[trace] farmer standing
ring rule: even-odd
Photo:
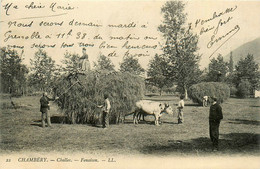
[[[213,103],[210,107],[209,118],[209,126],[210,134],[210,138],[213,144],[213,151],[218,151],[218,147],[219,133],[219,127],[221,119],[223,119],[222,109],[220,105],[217,103],[217,99],[215,98],[213,98]]]
[[[108,126],[109,128],[109,114],[111,107],[110,102],[108,96],[108,94],[104,94],[104,100],[105,98],[104,103],[104,105],[100,106],[97,107],[101,107],[103,108],[102,123],[103,128],[106,129]]]
[[[49,101],[52,101],[56,99],[51,99],[47,96],[47,92],[44,92],[42,97],[40,99],[40,110],[42,114],[42,127],[45,128],[45,121],[47,118],[47,123],[48,127],[51,127],[50,113],[49,110],[50,110]]]
[[[183,123],[184,119],[183,115],[184,103],[185,105],[184,100],[184,95],[181,95],[180,97],[180,101],[179,101],[177,109],[178,109],[178,124],[179,124]]]

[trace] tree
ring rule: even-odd
[[[201,73],[199,69],[199,64],[200,56],[196,53],[198,49],[197,45],[198,43],[198,36],[193,34],[191,24],[186,25],[187,17],[186,19],[187,14],[184,13],[185,5],[182,1],[170,1],[165,3],[161,10],[163,14],[164,19],[163,23],[158,28],[159,31],[163,33],[163,37],[167,40],[163,48],[164,55],[168,58],[169,63],[165,66],[168,66],[168,76],[173,82],[177,81],[178,86],[182,89],[182,92],[185,92],[185,96],[187,99],[187,91],[188,87],[195,83],[199,82],[199,80]]]
[[[122,60],[124,61],[120,64],[120,71],[123,72],[129,72],[136,75],[141,75],[139,74],[144,73],[145,70],[143,69],[136,58],[129,56],[130,57],[126,57]]]
[[[8,49],[4,47],[0,49],[0,74],[1,88],[1,92],[7,93],[18,94],[23,94],[26,86],[26,76],[28,72],[28,68],[23,64],[22,65],[22,60],[20,56],[18,55],[17,51]]]
[[[249,81],[247,80],[249,79],[242,79],[240,83],[238,84],[237,91],[237,96],[243,98],[247,97],[248,95],[249,97],[251,85]]]
[[[115,67],[112,62],[109,58],[103,55],[100,55],[98,60],[97,63],[94,64],[94,65],[97,69],[98,70],[113,71],[114,71],[114,67]]]
[[[160,96],[162,91],[162,89],[166,86],[168,86],[173,85],[167,76],[167,71],[168,73],[167,66],[167,62],[166,58],[163,57],[156,54],[154,58],[150,61],[148,70],[147,71],[147,77],[148,75],[147,82],[150,84],[159,88],[160,90]]]
[[[30,84],[38,90],[45,91],[49,90],[53,85],[53,83],[58,75],[57,69],[55,63],[55,61],[49,56],[48,56],[46,52],[41,49],[35,53],[34,57],[35,58],[30,60],[31,65],[32,65],[31,69],[31,73],[29,77],[29,80]]]
[[[247,79],[249,81],[251,88],[250,86],[250,91],[252,95],[254,91],[260,87],[260,77],[259,66],[255,61],[253,55],[249,54],[248,54],[246,58],[241,58],[239,62],[238,62],[236,66],[235,77],[236,75],[235,82],[234,82],[236,85],[238,88],[238,86],[242,81],[243,80]]]
[[[232,73],[233,73],[234,68],[234,64],[232,52],[230,52],[230,56],[229,65],[229,72]]]
[[[228,68],[228,63],[224,61],[224,60],[221,54],[219,54],[217,58],[218,59],[212,58],[210,63],[209,66],[208,81],[213,82],[221,82],[225,81],[226,74],[227,74],[229,69]]]

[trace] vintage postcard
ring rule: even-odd
[[[137,1],[51,0],[42,1],[26,0],[1,0],[0,35],[1,46],[0,79],[0,113],[0,169],[67,168],[87,168],[91,169],[108,168],[185,168],[214,169],[218,168],[255,169],[260,167],[259,131],[260,121],[260,73],[259,69],[260,59],[260,1],[205,1],[201,0],[179,1]]]

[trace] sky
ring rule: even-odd
[[[127,51],[126,45],[137,46],[150,46],[150,48],[141,49],[129,49],[130,54],[139,54],[138,58],[141,65],[146,69],[150,61],[156,53],[162,54],[161,46],[164,42],[162,35],[158,30],[158,26],[162,23],[163,19],[161,9],[166,1],[69,1],[13,1],[3,0],[1,3],[1,24],[0,32],[1,46],[15,47],[18,53],[22,53],[22,47],[24,51],[22,56],[25,64],[30,65],[30,62],[38,48],[34,46],[46,44],[46,46],[55,44],[55,48],[46,47],[42,49],[58,63],[61,63],[64,57],[64,52],[82,54],[82,44],[91,45],[86,47],[87,52],[92,67],[100,54],[106,55],[110,54],[110,58],[115,65],[117,69]],[[185,11],[187,14],[187,22],[191,24],[194,33],[199,35],[198,52],[201,56],[200,66],[203,68],[207,66],[211,59],[219,54],[225,55],[245,43],[260,37],[260,1],[184,1],[186,5]],[[112,37],[117,37],[126,38],[130,34],[133,39],[124,40],[111,40]],[[75,22],[81,22],[89,25],[85,26],[75,25]],[[55,26],[47,26],[52,23],[59,24]],[[98,34],[102,39],[94,39]],[[119,27],[109,27],[110,24]],[[24,39],[20,36],[28,37],[28,39]],[[120,24],[125,25],[125,27],[120,27]],[[11,4],[10,9],[6,7]],[[92,24],[101,25],[97,27]],[[45,23],[40,26],[41,22]],[[200,33],[203,28],[204,32]],[[37,38],[39,34],[41,38]],[[65,48],[64,44],[68,44]]]

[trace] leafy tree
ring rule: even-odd
[[[158,28],[159,31],[163,33],[163,36],[166,40],[163,50],[165,55],[169,60],[168,64],[165,66],[168,66],[168,76],[173,82],[177,81],[178,86],[182,89],[182,92],[185,92],[186,99],[187,97],[187,88],[193,84],[198,82],[201,74],[198,63],[199,63],[200,57],[196,53],[198,49],[197,45],[198,43],[198,36],[192,33],[192,28],[190,23],[187,27],[186,23],[187,19],[186,16],[188,15],[184,12],[185,8],[185,4],[181,1],[170,1],[165,3],[161,10],[163,14],[164,19],[163,23]]]
[[[122,60],[124,61],[120,64],[120,71],[123,72],[129,72],[136,75],[141,75],[139,74],[144,73],[145,70],[142,68],[138,61],[139,60],[133,57],[126,57]]]
[[[115,67],[112,62],[109,58],[103,55],[100,55],[98,60],[97,63],[94,64],[94,66],[95,66],[97,70],[113,71],[115,70],[114,67]]]
[[[235,77],[236,75],[235,82],[237,86],[243,81],[241,80],[243,80],[247,79],[249,82],[251,87],[250,88],[251,93],[252,93],[257,89],[260,87],[260,77],[259,66],[255,61],[253,55],[249,54],[248,54],[246,58],[242,59],[237,63],[236,68]]]
[[[38,90],[44,91],[49,90],[53,86],[53,82],[54,82],[56,78],[59,74],[56,67],[55,62],[50,56],[48,56],[46,52],[40,49],[35,54],[34,59],[31,59],[30,62],[32,66],[31,69],[31,73],[29,77],[29,80],[30,84]]]
[[[223,82],[225,80],[226,74],[227,74],[229,69],[228,68],[228,63],[224,61],[224,60],[221,54],[219,54],[217,58],[218,59],[212,58],[210,63],[209,66],[208,81],[215,82]]]
[[[8,93],[19,94],[23,94],[26,87],[26,76],[28,72],[28,68],[23,64],[22,65],[22,60],[20,56],[18,55],[17,51],[8,49],[4,47],[3,46],[0,50],[0,72],[1,92]]]
[[[249,79],[243,79],[239,84],[237,88],[237,96],[243,98],[247,97],[248,95],[249,97],[251,85],[249,81],[247,80]]]
[[[148,70],[147,71],[147,76],[148,76],[147,80],[148,84],[150,84],[159,88],[160,90],[160,96],[162,91],[162,90],[165,86],[169,86],[173,84],[171,82],[167,76],[168,71],[167,68],[167,62],[166,58],[163,57],[156,54],[154,58],[150,61]]]

